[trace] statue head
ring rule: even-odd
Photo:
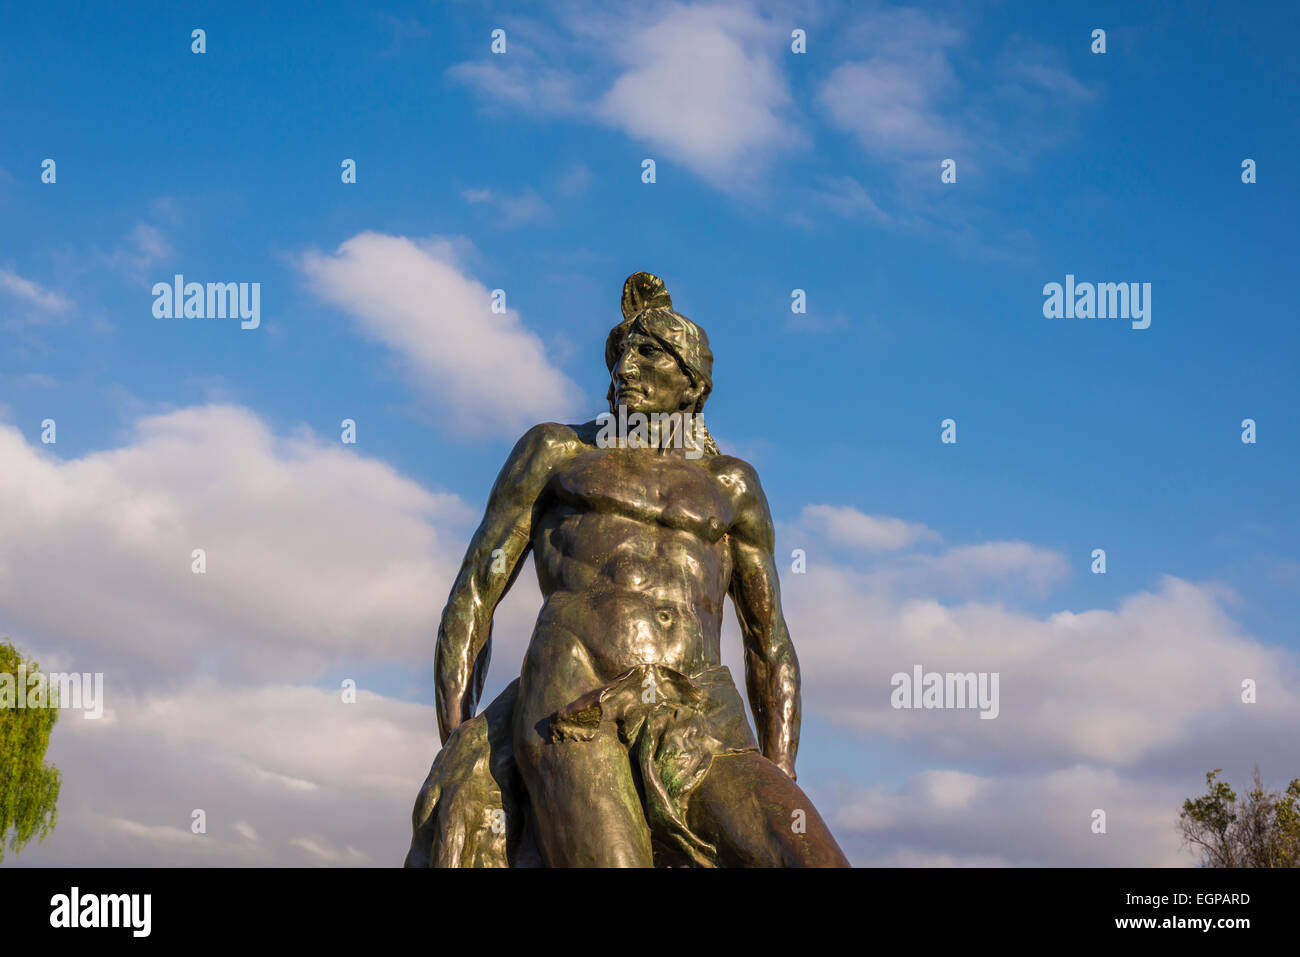
[[[692,447],[714,455],[720,453],[705,425],[701,411],[712,389],[712,353],[705,330],[675,310],[661,278],[640,271],[628,277],[624,284],[621,307],[624,320],[612,329],[607,338],[605,353],[611,380],[607,395],[610,412],[617,415],[620,404],[630,413],[683,413],[694,437]]]
[[[700,413],[712,389],[712,354],[705,330],[673,309],[671,300],[661,279],[649,273],[638,271],[625,280],[621,305],[623,321],[612,329],[607,338],[605,356],[611,379],[607,397],[613,412],[618,402],[638,411],[683,412]]]

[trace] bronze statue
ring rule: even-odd
[[[704,330],[675,310],[662,280],[637,272],[624,283],[621,321],[606,342],[611,415],[580,425],[538,424],[517,443],[497,479],[442,616],[436,653],[438,723],[443,746],[417,799],[407,866],[849,866],[811,802],[793,780],[800,723],[799,667],[781,611],[771,516],[753,467],[718,451],[699,414],[712,389],[712,356]],[[518,678],[480,714],[474,715],[488,665],[493,613],[531,549],[544,601]],[[756,741],[732,677],[720,658],[720,632],[726,594],[733,598],[744,641],[747,690],[758,733]],[[623,432],[610,442],[614,414]],[[635,435],[622,425],[639,417]]]

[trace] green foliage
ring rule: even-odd
[[[1206,774],[1207,795],[1185,801],[1180,816],[1180,828],[1185,842],[1201,851],[1203,867],[1236,867],[1283,868],[1300,867],[1300,778],[1292,780],[1284,793],[1270,792],[1263,787],[1259,769],[1255,767],[1251,789],[1240,799],[1227,782],[1219,780],[1220,768]]]
[[[17,855],[34,836],[43,840],[57,823],[57,806],[61,777],[57,768],[43,764],[50,733],[58,717],[57,703],[52,693],[45,707],[0,707],[0,863],[8,849]],[[19,666],[24,660],[20,652],[7,640],[0,640],[0,674],[13,675],[16,685]],[[26,676],[38,671],[37,662],[26,661]]]

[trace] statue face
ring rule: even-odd
[[[627,407],[628,411],[645,413],[691,411],[701,391],[692,382],[674,355],[652,338],[633,331],[623,342],[621,354],[611,373],[614,390],[615,407],[621,404]]]

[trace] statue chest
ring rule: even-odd
[[[587,452],[568,463],[551,478],[550,490],[556,500],[576,512],[615,515],[692,533],[707,542],[717,542],[734,520],[734,510],[715,478],[700,465],[682,458],[639,450],[610,449]]]

